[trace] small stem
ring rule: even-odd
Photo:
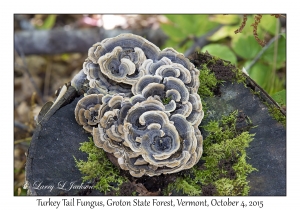
[[[14,127],[16,127],[26,131],[29,131],[29,127],[26,125],[20,122],[16,121],[14,121]]]
[[[276,35],[278,36],[273,37],[262,49],[257,55],[251,62],[248,66],[245,67],[245,69],[248,73],[249,71],[249,70],[260,58],[266,50],[270,47],[272,43],[280,37],[280,35]]]
[[[50,82],[51,74],[52,67],[52,63],[49,56],[47,56],[47,64],[45,77],[44,90],[44,96],[47,96],[49,93]]]
[[[30,80],[30,82],[31,82],[39,97],[41,104],[44,104],[45,103],[41,92],[37,86],[34,80],[33,79],[33,78],[27,67],[27,65],[25,57],[21,49],[19,49],[19,54],[18,54],[18,50],[15,50],[16,54],[20,56],[22,58],[23,66],[21,66],[22,68],[28,76]],[[17,47],[17,44],[14,46]]]
[[[31,141],[32,137],[27,137],[27,138],[14,141],[14,143],[15,145],[23,142]]]
[[[273,63],[272,69],[271,80],[272,78],[271,83],[271,88],[269,89],[273,90],[269,92],[269,93],[273,92],[274,86],[275,88],[275,81],[276,73],[277,63],[278,47],[278,39],[276,39],[274,45]],[[276,23],[276,36],[278,36],[279,30],[279,20],[277,20]]]

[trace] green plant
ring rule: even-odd
[[[93,141],[90,137],[90,141],[81,143],[80,150],[88,154],[88,161],[78,160],[74,157],[77,166],[81,173],[85,175],[83,178],[83,182],[88,181],[92,181],[96,180],[96,184],[95,184],[94,188],[104,193],[108,192],[112,190],[117,191],[120,189],[117,187],[127,180],[125,177],[119,175],[119,169],[116,168],[106,156],[104,150],[97,148]]]
[[[271,95],[274,100],[281,106],[285,106],[286,104],[286,90],[284,89],[280,91],[276,93],[275,93],[272,95]]]
[[[167,97],[162,99],[164,100],[162,101],[164,105],[168,104],[171,100],[171,97]]]
[[[199,86],[198,93],[201,97],[206,96],[213,96],[213,90],[219,82],[216,78],[214,74],[209,70],[207,69],[206,65],[202,68],[201,73],[199,79],[200,77],[200,83],[201,85]]]
[[[209,15],[194,15],[190,14],[182,15],[170,15],[165,15],[168,19],[168,23],[161,23],[160,27],[161,27],[164,32],[170,37],[165,44],[166,47],[173,46],[177,50],[181,52],[185,51],[189,47],[193,44],[193,40],[197,37],[202,35],[209,31],[218,25],[218,24],[208,20]]]
[[[41,29],[45,30],[53,28],[53,27],[55,24],[57,15],[51,14],[49,15],[48,15],[41,26],[36,26],[37,29]]]
[[[268,107],[269,112],[273,118],[285,126],[286,126],[286,116],[282,114],[280,110],[278,109],[279,108],[273,105],[270,105],[267,103],[264,104]]]
[[[207,38],[211,42],[206,45],[195,49],[203,52],[207,52],[222,59],[227,60],[241,69],[245,67],[248,72],[250,77],[254,80],[269,94],[273,97],[275,95],[274,100],[282,104],[281,98],[284,98],[285,82],[286,42],[285,33],[280,33],[280,28],[279,15],[189,15],[166,15],[168,22],[161,24],[161,29],[170,37],[165,45],[172,46],[178,51],[183,53],[195,43],[197,38],[201,37],[208,32],[220,25],[220,28]],[[260,45],[264,45],[266,41],[266,45],[263,49]],[[278,95],[280,95],[280,99],[278,101]]]

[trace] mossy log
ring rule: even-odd
[[[209,134],[204,128],[211,121],[220,121],[223,116],[227,116],[236,110],[239,114],[234,126],[235,130],[239,132],[248,131],[254,137],[246,151],[248,163],[257,170],[247,176],[250,188],[249,195],[286,195],[286,139],[285,112],[253,81],[230,63],[206,54],[195,54],[191,59],[196,67],[213,75],[215,80],[209,83],[209,78],[202,78],[202,85],[206,86],[200,92],[205,111],[205,117],[200,126],[204,142]],[[25,186],[28,190],[28,195],[105,195],[92,187],[102,178],[82,183],[82,175],[76,165],[76,160],[87,160],[87,154],[79,150],[80,144],[88,141],[89,136],[75,120],[74,115],[74,110],[77,102],[80,98],[74,88],[70,86],[62,99],[49,109],[49,104],[41,112],[38,125],[32,139],[27,158],[26,169],[26,181]],[[185,175],[189,173],[189,169],[175,174],[150,177],[142,177],[138,179],[131,177],[128,172],[120,171],[120,176],[124,176],[129,181],[122,184],[119,192],[106,192],[106,195],[134,195],[138,194],[147,195],[158,195],[176,180],[184,180]],[[201,195],[221,195],[216,192],[215,185],[211,184],[200,187]],[[190,194],[180,190],[176,192],[174,190],[166,194],[179,195]],[[197,165],[199,170],[205,166],[201,159]],[[225,159],[221,164],[227,164]],[[144,185],[138,189],[139,184]]]

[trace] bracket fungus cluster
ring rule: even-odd
[[[202,154],[202,136],[198,127],[203,117],[201,100],[197,92],[199,85],[199,72],[189,60],[171,48],[167,48],[161,51],[158,47],[142,37],[131,34],[122,34],[116,37],[107,39],[93,45],[88,52],[88,57],[83,64],[83,68],[73,79],[71,83],[76,89],[84,91],[84,96],[78,103],[75,110],[75,119],[85,130],[93,135],[95,145],[114,155],[118,160],[119,166],[124,170],[128,170],[133,177],[140,177],[144,175],[153,176],[162,174],[173,173],[190,168],[197,163]]]

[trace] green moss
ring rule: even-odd
[[[213,94],[214,89],[223,82],[225,81],[221,80],[218,80],[216,77],[215,73],[214,73],[210,70],[208,66],[213,64],[216,63],[217,58],[210,60],[208,63],[201,65],[199,80],[200,78],[200,86],[198,90],[198,94],[202,97],[210,97],[214,96],[214,92]],[[232,79],[238,83],[244,83],[246,86],[246,77],[243,72],[239,69],[233,66],[228,70],[228,69],[225,71],[232,71],[233,73],[233,77]],[[230,63],[223,61],[224,66],[227,66],[231,65]]]
[[[223,65],[226,66],[230,65],[231,63],[231,62],[223,60],[221,61],[223,61]]]
[[[196,165],[191,169],[189,174],[177,179],[175,183],[173,183],[168,186],[166,194],[172,190],[181,191],[186,194],[191,195],[202,195],[202,186],[213,185],[216,189],[216,195],[223,196],[227,196],[248,195],[249,189],[248,181],[246,179],[248,174],[257,169],[247,163],[246,158],[246,149],[251,141],[253,140],[253,135],[248,132],[238,133],[235,128],[236,119],[238,112],[236,111],[225,117],[224,117],[219,121],[211,121],[203,128],[208,132],[208,136],[205,138],[203,148],[204,153],[201,160],[205,162],[202,166]]]
[[[234,68],[233,71],[235,74],[235,79],[237,83],[242,83],[246,85],[246,76],[240,69],[236,68]]]
[[[269,112],[274,119],[279,122],[286,127],[286,116],[283,114],[281,112],[278,107],[265,103],[267,105]]]
[[[199,195],[203,194],[202,187],[211,185],[216,188],[216,195],[224,196],[229,195],[247,195],[249,191],[249,186],[246,179],[248,174],[255,170],[257,170],[246,162],[246,149],[253,138],[253,135],[248,132],[244,132],[240,133],[236,131],[235,126],[237,114],[239,112],[236,111],[218,121],[211,121],[203,128],[208,132],[208,136],[205,138],[203,147],[204,153],[200,160],[205,161],[202,169],[199,169],[199,166],[195,166],[191,169],[189,174],[179,178],[173,183],[168,185],[164,192],[165,195],[173,191],[181,192],[187,195]],[[206,63],[201,65],[203,69],[200,69],[200,86],[198,92],[202,99],[202,106],[205,113],[207,110],[207,106],[205,102],[205,97],[213,97],[215,88],[224,81],[222,81],[217,79],[215,75],[207,66],[215,64],[218,59],[214,57]],[[234,67],[230,69],[234,72],[234,80],[239,83],[245,83],[246,78],[242,71]],[[231,169],[225,169],[221,167],[223,161],[231,162]],[[224,66],[230,66],[229,62],[223,62]],[[234,173],[234,176],[230,177],[230,173]]]
[[[205,113],[207,112],[208,108],[207,103],[203,100],[201,100],[202,105],[202,109],[204,112]],[[203,120],[206,116],[205,114]]]
[[[286,128],[286,116],[282,113],[281,113],[280,109],[276,106],[268,103],[268,102],[263,100],[260,94],[260,92],[256,91],[254,91],[251,89],[252,94],[257,95],[263,102],[267,107],[269,112],[273,119],[274,119],[278,122],[285,126]]]
[[[184,177],[186,178],[180,177],[178,178],[177,178],[175,182],[168,185],[163,192],[164,195],[168,196],[170,192],[174,191],[180,192],[186,195],[196,196],[201,194],[201,190],[199,185],[197,185],[189,184],[193,181],[188,177]]]
[[[88,157],[87,161],[78,160],[74,157],[76,165],[82,174],[86,176],[83,177],[83,181],[89,181],[98,180],[94,188],[104,193],[108,192],[112,190],[117,191],[120,189],[117,187],[127,180],[123,176],[119,176],[119,171],[110,161],[106,156],[105,152],[103,150],[96,147],[91,137],[90,141],[82,143],[79,149],[83,152],[87,153]]]
[[[200,97],[207,96],[205,97],[210,97],[214,95],[213,90],[217,86],[218,82],[218,81],[215,76],[214,73],[210,72],[210,70],[204,65],[205,66],[201,69],[199,78],[200,80],[200,86],[198,90],[198,95],[199,93]]]
[[[164,97],[162,101],[164,105],[168,104],[171,100],[173,98],[169,97],[166,97],[165,99]]]

